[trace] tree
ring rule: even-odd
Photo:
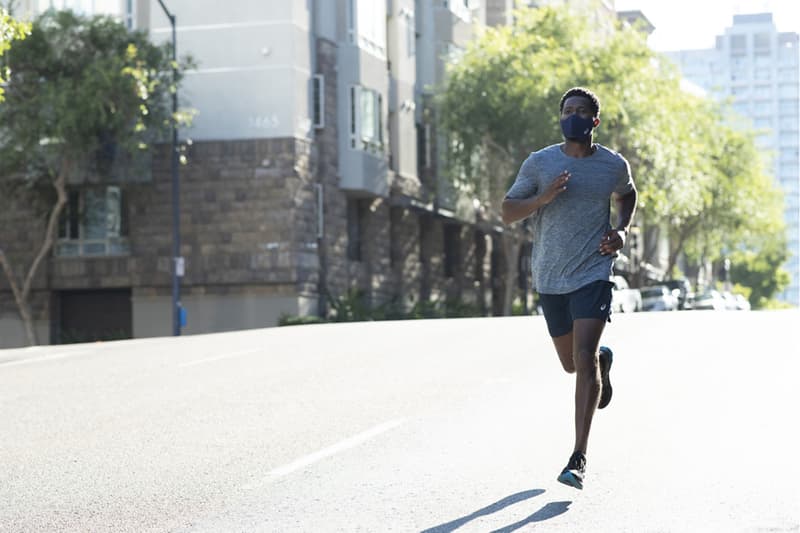
[[[518,10],[514,27],[489,28],[468,47],[460,61],[452,66],[438,101],[438,113],[449,142],[445,144],[450,180],[483,200],[495,215],[518,167],[531,150],[561,141],[558,119],[558,100],[567,88],[578,85],[588,86],[601,96],[601,124],[594,139],[622,153],[629,161],[640,194],[636,222],[645,229],[666,230],[671,241],[670,269],[680,253],[688,253],[690,260],[712,259],[726,246],[734,250],[733,241],[745,233],[766,240],[780,223],[780,212],[775,210],[777,191],[758,167],[752,138],[725,125],[719,107],[682,89],[677,69],[664,57],[649,49],[644,34],[633,28],[616,25],[602,33],[593,33],[583,18],[574,16],[568,6]],[[656,247],[645,247],[643,261],[653,262]],[[753,209],[759,213],[754,221]]]
[[[769,308],[777,303],[772,300],[774,295],[785,289],[791,281],[789,272],[782,267],[788,257],[784,238],[778,238],[758,244],[754,250],[740,250],[731,254],[731,279],[739,285],[750,288],[749,301],[753,309]]]
[[[677,256],[683,253],[690,262],[699,263],[720,259],[725,251],[740,252],[770,250],[770,257],[777,257],[781,248],[784,261],[787,257],[786,244],[786,227],[783,218],[783,194],[771,178],[765,173],[751,133],[736,130],[730,126],[716,122],[705,124],[705,172],[712,177],[697,200],[702,210],[670,220],[670,268],[676,264]],[[772,297],[755,290],[755,298]],[[768,275],[777,275],[778,262]],[[783,290],[778,283],[775,290]],[[717,114],[724,114],[718,107]],[[752,305],[758,306],[757,299]]]
[[[53,248],[60,217],[67,202],[67,183],[105,182],[113,178],[124,179],[124,169],[134,165],[148,165],[151,146],[162,140],[173,121],[186,121],[187,115],[173,116],[168,96],[177,88],[172,85],[172,64],[169,45],[155,46],[143,32],[130,32],[119,22],[109,17],[84,18],[69,11],[58,12],[50,10],[34,21],[26,39],[13,42],[2,59],[2,68],[8,75],[4,102],[0,106],[0,183],[7,198],[29,202],[24,206],[44,219],[44,231],[35,253],[26,268],[21,264],[29,258],[16,257],[16,263],[0,249],[0,260],[20,313],[29,343],[36,344],[29,299],[35,276]],[[192,62],[186,58],[181,65],[175,65],[180,75]]]

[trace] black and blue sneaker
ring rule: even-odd
[[[613,353],[610,348],[603,346],[599,348],[599,361],[601,380],[601,392],[598,409],[604,409],[609,403],[613,393],[613,389],[610,382],[610,371],[613,361]]]
[[[585,474],[586,459],[585,454],[579,451],[575,451],[571,456],[567,465],[558,477],[557,480],[562,483],[580,490],[583,490],[583,481]]]

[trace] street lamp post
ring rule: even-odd
[[[181,245],[180,240],[180,199],[178,145],[178,135],[176,119],[177,107],[177,66],[176,17],[167,8],[162,0],[157,0],[171,24],[172,46],[172,79],[173,83],[172,94],[172,145],[171,149],[172,155],[171,165],[172,187],[173,248],[172,275],[172,303],[173,335],[180,336],[183,320],[183,310],[180,300],[180,279],[184,273],[184,261],[180,254]]]

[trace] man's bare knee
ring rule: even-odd
[[[560,358],[560,363],[561,361],[562,366],[567,373],[572,374],[576,372],[576,368],[574,362],[572,361],[568,361]]]
[[[599,364],[597,354],[589,350],[581,349],[575,352],[574,361],[574,366],[576,371],[584,373],[596,373],[599,367]]]

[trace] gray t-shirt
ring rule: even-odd
[[[576,158],[564,154],[559,143],[531,153],[522,165],[514,183],[506,195],[509,199],[523,199],[539,194],[565,169],[571,174],[565,191],[556,196],[555,200],[531,214],[533,234],[532,258],[533,288],[542,294],[566,294],[597,280],[610,280],[615,255],[600,255],[599,248],[604,233],[610,229],[610,203],[612,193],[625,195],[634,189],[628,162],[619,154],[599,144],[592,156]]]

